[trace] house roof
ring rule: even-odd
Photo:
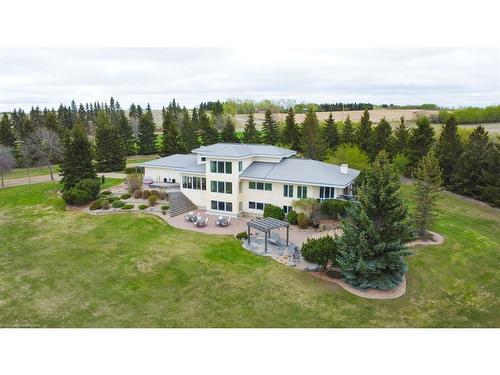
[[[197,167],[197,154],[175,154],[169,156],[153,160],[146,162],[140,164],[141,167],[159,167],[177,169],[179,170],[188,168],[189,169]],[[206,167],[202,164],[203,170]]]
[[[359,175],[360,171],[350,168],[348,169],[348,173],[344,174],[340,172],[340,166],[310,159],[288,158],[278,163],[254,162],[249,166],[240,174],[240,178],[247,179],[269,180],[316,185],[343,186],[347,186]]]
[[[296,154],[296,151],[270,145],[262,144],[249,144],[227,143],[219,143],[207,146],[202,146],[196,149],[192,150],[192,152],[197,153],[211,157],[219,157],[236,158],[256,156],[284,157],[288,157]]]

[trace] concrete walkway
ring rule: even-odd
[[[28,177],[15,179],[5,180],[4,183],[4,188],[25,185],[39,183],[51,182],[50,175],[43,175],[41,176],[34,176],[30,179],[26,178]],[[98,177],[101,177],[103,175],[107,178],[125,178],[127,174],[118,172],[108,172],[106,173],[97,173]],[[63,177],[59,174],[54,174],[54,181],[58,181]]]

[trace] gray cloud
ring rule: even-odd
[[[112,95],[126,107],[132,102],[144,104],[149,101],[153,108],[159,108],[175,97],[182,105],[193,106],[202,101],[232,98],[259,99],[294,99],[298,101],[330,102],[335,101],[367,101],[375,103],[434,103],[451,106],[500,104],[500,49],[308,49],[262,49],[253,47],[238,49],[177,48],[141,49],[0,49],[0,110],[9,110],[15,107],[28,108],[32,105],[55,107],[62,103],[106,100]]]

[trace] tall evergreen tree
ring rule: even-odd
[[[141,116],[139,124],[138,132],[138,143],[139,153],[145,155],[149,154],[153,154],[157,152],[156,142],[155,127],[152,116],[151,112],[147,112]]]
[[[191,120],[192,126],[194,130],[195,130],[198,135],[199,131],[199,117],[197,109],[196,110],[196,106],[193,110]]]
[[[412,129],[410,139],[410,148],[409,152],[410,166],[415,167],[419,160],[426,155],[429,151],[431,147],[434,142],[434,131],[432,127],[428,118],[424,116],[418,118],[416,123],[417,127]]]
[[[400,123],[394,132],[394,136],[391,139],[390,143],[390,147],[391,155],[394,156],[398,154],[405,155],[409,154],[409,149],[410,131],[408,127],[406,127],[404,115],[400,119]]]
[[[373,160],[380,151],[384,150],[388,151],[389,147],[390,138],[392,133],[392,129],[388,121],[383,117],[377,126],[372,133],[371,146],[371,155]]]
[[[223,142],[230,143],[234,143],[238,142],[238,139],[236,135],[235,126],[232,120],[231,116],[226,116],[226,117],[223,129],[221,133],[221,138]]]
[[[278,142],[279,138],[279,131],[278,126],[270,110],[269,109],[265,111],[265,116],[262,129],[263,142],[267,144],[274,145]]]
[[[488,167],[488,155],[490,151],[491,144],[488,135],[483,126],[480,125],[473,130],[465,146],[456,168],[456,172],[452,179],[451,189],[463,194],[478,197],[480,196],[479,183],[484,172]]]
[[[219,134],[213,123],[212,118],[204,111],[200,110],[199,115],[200,129],[200,133],[202,141],[204,145],[209,145],[217,143],[219,140]]]
[[[287,145],[293,150],[299,150],[301,141],[300,136],[300,129],[298,125],[295,120],[295,113],[293,107],[290,107],[287,115],[285,121],[285,127],[283,131],[282,138],[283,143]]]
[[[180,132],[182,147],[185,152],[190,152],[195,148],[199,147],[198,136],[198,129],[194,124],[191,118],[190,118],[188,110],[184,107],[180,116],[181,120]]]
[[[441,169],[439,165],[439,161],[432,150],[419,161],[413,175],[416,181],[413,195],[416,205],[414,217],[416,226],[417,234],[420,238],[425,238],[431,222],[435,215],[436,203],[439,197],[439,193],[442,189],[443,182]]]
[[[126,154],[127,155],[133,155],[136,153],[135,140],[133,130],[131,123],[131,120],[127,118],[124,111],[120,110],[117,115],[117,124],[118,134],[121,141]]]
[[[163,128],[162,139],[161,155],[164,156],[172,155],[180,152],[179,132],[177,126],[175,119],[175,112],[171,109],[167,109],[164,114],[162,128]]]
[[[64,141],[64,153],[62,162],[60,164],[60,169],[62,177],[61,182],[63,186],[63,190],[67,190],[75,186],[81,179],[96,178],[96,172],[93,163],[92,147],[85,133],[84,125],[79,119],[72,130],[66,134]]]
[[[334,149],[339,145],[340,141],[340,137],[338,129],[332,114],[331,112],[325,123],[325,127],[323,129],[323,136],[328,147],[332,149]]]
[[[372,123],[369,114],[368,110],[365,110],[361,117],[360,122],[359,128],[357,129],[356,136],[356,141],[362,150],[369,153],[371,136],[372,136],[372,128],[371,130]]]
[[[442,128],[442,131],[438,142],[436,146],[436,152],[443,175],[443,178],[445,186],[450,186],[459,158],[463,151],[463,145],[459,135],[458,134],[458,129],[457,122],[453,114],[448,117],[448,118]]]
[[[343,124],[341,136],[341,143],[348,144],[354,144],[355,142],[355,130],[349,115],[347,115],[347,117]]]
[[[14,147],[16,139],[13,130],[11,121],[7,113],[4,113],[0,122],[0,144],[10,148]]]
[[[124,169],[126,165],[124,145],[119,135],[119,132],[117,128],[111,121],[109,115],[102,111],[100,111],[97,118],[96,127],[96,154],[97,170],[100,172],[120,171]]]
[[[57,115],[55,111],[51,110],[44,114],[43,123],[44,127],[57,133],[60,133],[61,131]]]
[[[348,283],[357,288],[368,288],[389,289],[398,285],[402,280],[403,276],[408,269],[403,257],[410,254],[405,244],[415,237],[411,226],[407,208],[401,196],[399,177],[394,171],[385,152],[381,152],[377,157],[371,168],[365,171],[363,181],[357,192],[358,203],[352,205],[348,210],[348,219],[344,220],[342,224],[343,233],[339,241],[339,251],[337,262],[342,273]]]
[[[314,111],[311,107],[307,113],[304,120],[302,128],[303,137],[302,138],[302,145],[301,150],[305,157],[314,159],[318,160],[322,160],[323,157],[326,150],[326,145],[324,140],[322,137],[319,121]]]
[[[243,137],[243,142],[245,143],[252,144],[259,143],[260,141],[260,137],[259,133],[256,128],[255,120],[254,115],[253,113],[250,113],[245,124],[244,132]]]
[[[486,157],[487,161],[486,167],[483,170],[478,183],[478,189],[481,199],[486,201],[497,207],[500,207],[500,144],[496,143],[492,143],[488,150]]]

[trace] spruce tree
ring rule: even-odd
[[[376,158],[372,167],[365,171],[363,181],[357,192],[358,202],[348,208],[348,218],[342,222],[343,235],[340,237],[337,261],[342,274],[348,283],[355,287],[364,289],[368,288],[389,289],[398,285],[402,280],[403,276],[408,269],[403,257],[410,254],[405,244],[414,238],[414,233],[411,226],[407,208],[401,196],[399,176],[394,172],[385,152],[381,152]]]
[[[282,138],[282,142],[289,146],[293,150],[299,150],[300,146],[300,129],[298,125],[295,120],[295,113],[292,106],[290,107],[287,115],[285,121],[285,127],[283,131]]]
[[[341,143],[348,144],[354,144],[355,142],[355,131],[351,120],[349,115],[347,115],[347,117],[343,124],[341,136]]]
[[[496,143],[492,143],[488,150],[486,157],[487,163],[481,174],[478,184],[478,189],[481,199],[486,201],[497,207],[500,207],[500,144]]]
[[[332,150],[336,148],[339,144],[340,142],[340,138],[338,128],[333,117],[332,113],[330,113],[325,123],[325,127],[323,129],[323,136],[327,145],[327,147],[331,148]]]
[[[180,132],[182,147],[185,152],[190,152],[194,149],[199,147],[198,136],[198,131],[197,126],[195,127],[194,123],[190,117],[188,111],[185,107],[182,109],[181,120]]]
[[[479,197],[480,193],[479,188],[479,183],[484,172],[488,167],[488,155],[490,151],[491,144],[488,135],[483,126],[480,125],[472,132],[464,148],[464,150],[457,164],[456,172],[452,178],[451,189],[463,194]]]
[[[428,118],[424,116],[418,118],[416,124],[418,126],[411,131],[409,152],[410,166],[415,167],[419,160],[428,153],[431,147],[434,142],[434,131],[432,127]]]
[[[425,238],[431,221],[435,216],[436,205],[443,183],[442,172],[437,158],[432,150],[419,161],[413,175],[415,179],[415,189],[413,197],[416,204],[414,216],[417,233],[418,237]]]
[[[390,139],[392,133],[392,129],[390,125],[386,120],[384,116],[372,133],[371,144],[371,156],[373,160],[380,151],[384,150],[388,151]]]
[[[391,155],[394,156],[398,154],[403,155],[408,155],[409,151],[409,147],[410,133],[409,128],[407,128],[405,122],[405,118],[402,116],[400,119],[400,123],[394,132],[394,136],[391,139],[390,143],[390,147]]]
[[[361,117],[359,126],[356,133],[356,141],[362,150],[369,153],[371,137],[372,135],[372,128],[371,130],[372,123],[369,114],[368,110],[365,110]]]
[[[200,128],[200,133],[202,141],[204,145],[209,145],[217,143],[219,140],[219,134],[213,123],[212,118],[207,115],[205,111],[200,110],[199,114]]]
[[[78,119],[72,130],[67,133],[64,140],[64,150],[63,159],[60,165],[60,169],[62,177],[61,182],[65,191],[73,187],[82,179],[87,179],[96,178],[96,172],[93,163],[92,146],[85,133],[84,124]]]
[[[126,116],[124,111],[121,109],[117,115],[117,124],[116,126],[118,130],[118,135],[122,144],[123,149],[126,155],[133,155],[136,153],[135,140],[132,127],[131,122]]]
[[[250,113],[245,124],[244,132],[243,137],[243,142],[245,143],[252,144],[259,143],[260,141],[260,137],[259,133],[256,128],[255,120],[254,115],[253,113]]]
[[[302,143],[301,150],[304,155],[304,157],[318,160],[322,160],[323,157],[326,150],[326,145],[324,140],[322,136],[318,118],[317,118],[316,114],[312,108],[310,108],[307,113],[304,120],[302,128]]]
[[[443,173],[443,177],[445,186],[450,186],[459,158],[463,151],[463,145],[457,131],[458,129],[457,122],[453,114],[448,117],[448,118],[442,128],[442,131],[438,142],[436,146],[436,153]]]
[[[55,111],[51,110],[44,114],[43,122],[43,126],[48,129],[60,134],[61,131],[57,115]]]
[[[167,156],[178,153],[180,152],[179,141],[179,133],[176,122],[175,118],[175,114],[173,110],[169,108],[165,112],[163,119],[162,129],[163,128],[162,138],[161,155],[163,156]]]
[[[14,147],[16,139],[9,116],[5,113],[4,113],[0,122],[0,145],[3,145],[9,148],[10,148]]]
[[[221,137],[223,142],[230,143],[234,143],[238,141],[237,137],[236,136],[235,126],[232,120],[231,116],[227,116],[225,120],[223,129],[221,133]]]
[[[98,172],[103,172],[120,171],[124,170],[126,165],[124,145],[120,136],[118,129],[111,121],[109,116],[103,111],[99,111],[96,124],[96,159]]]
[[[156,143],[155,126],[152,116],[151,112],[145,112],[141,117],[139,123],[138,132],[138,141],[139,153],[143,155],[151,154],[155,154],[157,151]]]
[[[265,111],[265,116],[262,129],[262,134],[263,142],[267,144],[274,145],[278,142],[279,138],[279,131],[278,126],[270,110],[269,109]]]

